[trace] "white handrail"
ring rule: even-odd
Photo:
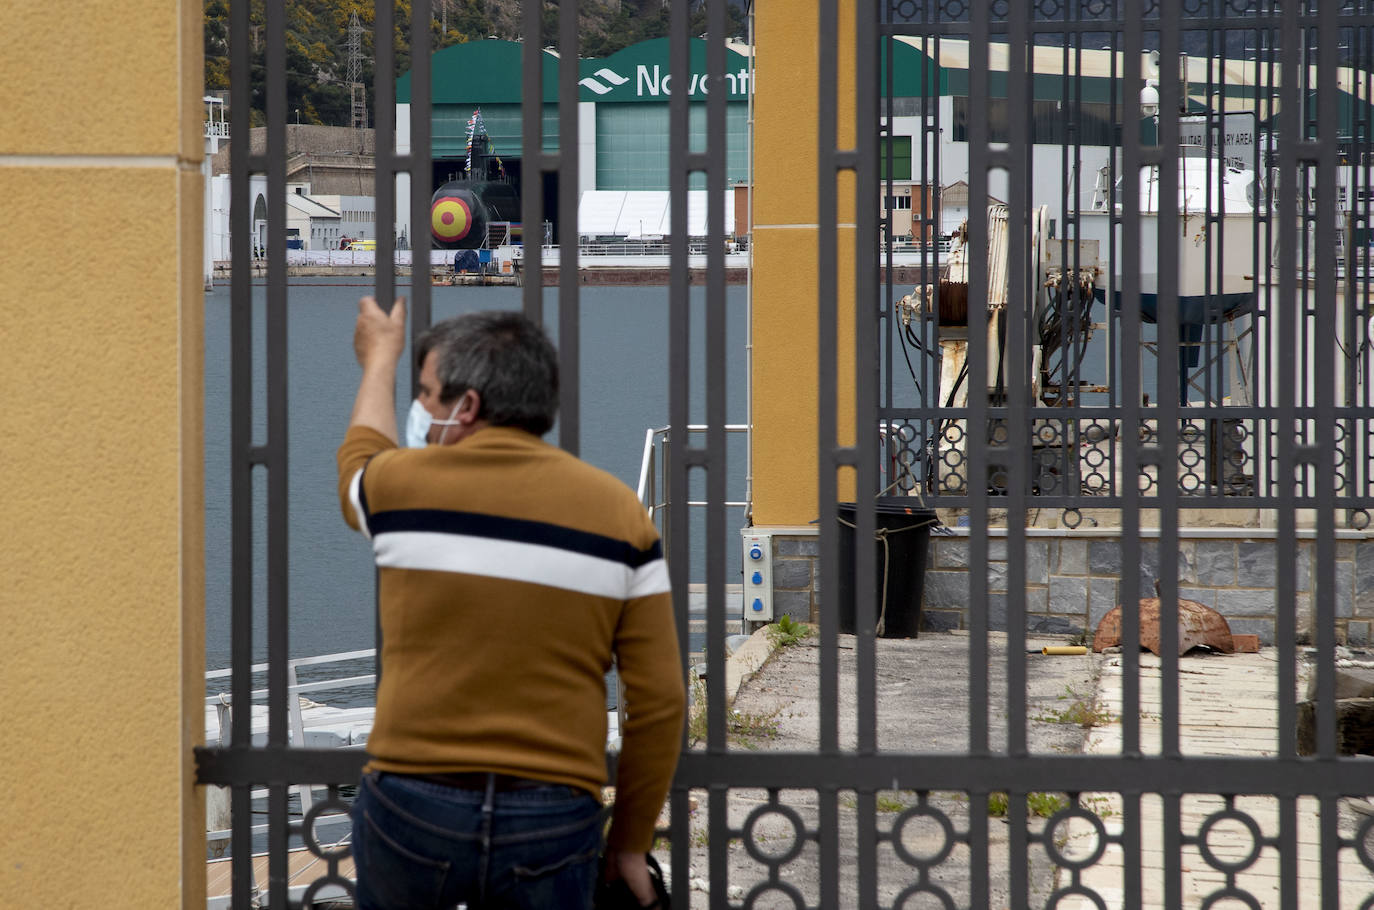
[[[656,512],[657,504],[647,502],[650,475],[655,464],[654,447],[660,435],[666,439],[671,430],[671,425],[647,429],[642,457],[637,493],[639,500],[649,511],[651,516]],[[748,433],[751,429],[750,424],[727,424],[722,427],[727,434],[738,433]],[[707,432],[711,426],[702,424],[688,424],[686,430],[690,433]],[[728,507],[749,507],[749,502],[729,501],[724,504]],[[693,501],[686,503],[690,506],[703,506],[709,503]]]

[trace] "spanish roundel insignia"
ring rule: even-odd
[[[471,211],[466,201],[459,198],[446,196],[436,201],[432,207],[432,226],[435,237],[442,241],[450,242],[459,240],[466,236],[472,225]]]

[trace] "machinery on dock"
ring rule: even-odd
[[[934,318],[939,346],[940,376],[935,398],[941,408],[966,409],[972,394],[986,395],[990,406],[1007,405],[1008,390],[1023,384],[1009,375],[1008,331],[1013,319],[1022,319],[1030,350],[1025,366],[1031,376],[1032,407],[1047,410],[1046,419],[1032,420],[1037,483],[1058,475],[1065,460],[1062,450],[1079,446],[1073,422],[1049,418],[1048,408],[1075,405],[1083,392],[1103,390],[1082,380],[1084,361],[1095,326],[1091,319],[1100,273],[1096,240],[1066,244],[1051,237],[1047,207],[1033,209],[1029,233],[1011,230],[1008,206],[999,203],[987,206],[987,295],[985,299],[987,368],[981,379],[969,376],[968,352],[970,327],[980,323],[970,318],[969,270],[974,251],[969,247],[967,221],[958,229],[938,284],[919,286],[896,303],[903,344],[917,341],[911,329],[913,321]],[[926,476],[901,484],[908,489],[923,488],[945,493],[962,492],[966,486],[966,455],[970,439],[966,419],[945,419],[930,434],[923,460]],[[1028,237],[1029,269],[1025,312],[1011,312],[1009,248],[1018,237]],[[994,453],[1008,441],[1005,421],[991,421],[985,438],[971,440],[994,451],[988,481],[993,490],[1006,490],[1008,465]]]

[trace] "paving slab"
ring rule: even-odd
[[[1278,652],[1270,647],[1257,653],[1224,655],[1191,654],[1179,659],[1179,749],[1186,755],[1266,756],[1277,752],[1278,692]],[[1241,823],[1219,822],[1207,832],[1206,839],[1213,856],[1224,864],[1240,864],[1255,858],[1230,881],[1225,871],[1211,865],[1196,846],[1185,846],[1179,855],[1183,908],[1201,908],[1228,886],[1249,894],[1261,908],[1280,907],[1280,856],[1276,846],[1255,844],[1253,836]],[[1353,844],[1365,819],[1342,800],[1337,827],[1349,846],[1337,855],[1338,895],[1330,904],[1322,901],[1318,802],[1313,798],[1298,799],[1296,817],[1298,909],[1337,907],[1341,910],[1358,910],[1374,899],[1374,872],[1361,861]],[[1179,899],[1167,899],[1164,891],[1163,800],[1147,796],[1141,802],[1141,869],[1145,907],[1179,906]],[[1164,720],[1160,715],[1160,658],[1144,652],[1140,658],[1140,743],[1143,753],[1158,753]],[[1081,884],[1101,897],[1108,909],[1122,906],[1122,868],[1125,858],[1118,847],[1108,846],[1102,861],[1082,871]],[[1237,797],[1233,805],[1256,824],[1262,841],[1277,845],[1280,831],[1280,806],[1276,797]],[[1199,839],[1209,817],[1226,807],[1224,798],[1213,794],[1184,795],[1178,809],[1183,835]],[[1117,718],[1122,712],[1122,661],[1118,655],[1102,662],[1097,695]],[[1084,744],[1086,753],[1110,755],[1122,749],[1120,721],[1095,729]],[[1060,905],[1069,910],[1099,908],[1091,897],[1081,896]],[[1096,839],[1086,823],[1070,825],[1069,838]],[[1099,794],[1111,811],[1121,811],[1115,794]],[[1234,897],[1216,906],[1244,905]],[[1304,668],[1299,666],[1299,693]]]

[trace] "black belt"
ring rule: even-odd
[[[481,772],[456,772],[418,775],[410,775],[416,779],[451,787],[467,790],[486,791],[489,783],[493,779],[493,792],[506,792],[552,786],[558,786],[551,782],[525,778],[506,774]]]

